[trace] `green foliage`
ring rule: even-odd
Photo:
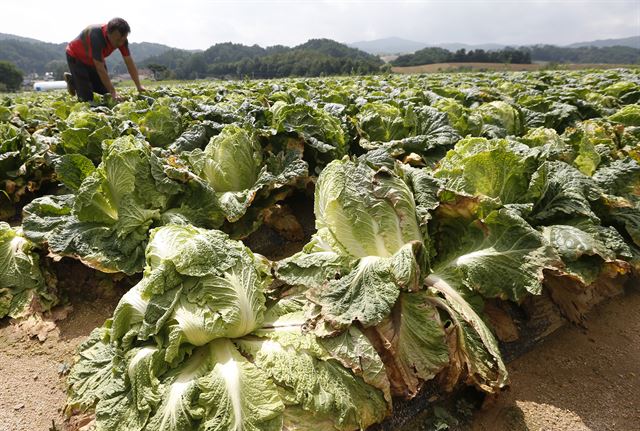
[[[640,64],[640,49],[624,46],[602,47],[593,47],[593,46],[573,48],[561,47],[550,45],[535,45],[527,48],[533,61],[546,61],[558,63],[581,63],[604,64]]]
[[[625,126],[633,126],[637,127],[640,126],[640,105],[627,105],[614,114],[609,117],[610,120],[619,123],[623,124]]]
[[[369,76],[259,81],[202,81],[185,85],[158,86],[143,96],[124,90],[125,102],[75,103],[65,92],[6,95],[0,102],[0,214],[13,224],[0,223],[0,314],[20,317],[51,307],[57,300],[47,269],[51,259],[73,258],[98,271],[139,274],[139,282],[123,296],[113,315],[83,345],[69,378],[68,412],[95,410],[97,429],[246,429],[355,430],[379,423],[394,412],[394,397],[413,398],[430,379],[445,392],[466,384],[492,394],[506,386],[507,375],[484,301],[528,301],[559,278],[573,287],[549,297],[566,317],[578,323],[600,286],[624,280],[640,271],[640,130],[637,124],[640,75],[637,70],[598,71],[406,76]],[[300,252],[273,263],[239,242],[264,221],[285,233],[300,227],[283,203],[296,190],[295,202],[313,192],[316,230]],[[304,48],[335,56],[348,55],[340,45],[314,40]],[[229,44],[206,53],[232,59],[237,47]],[[443,429],[456,423],[441,409],[432,424]],[[277,46],[260,58],[290,52]],[[262,48],[252,47],[241,54],[251,55]],[[204,52],[192,64],[200,68]]]
[[[487,51],[480,49],[467,51],[463,49],[453,52],[438,47],[430,47],[419,50],[412,54],[401,55],[391,63],[395,66],[409,66],[453,62],[475,62],[498,63],[529,64],[533,61],[542,61],[556,64],[560,63],[597,64],[640,64],[640,49],[626,46],[600,47],[589,46],[572,48],[549,45],[534,45],[521,47],[517,49],[509,48],[493,51]]]
[[[8,61],[14,64],[25,73],[36,73],[43,74],[48,71],[44,68],[49,62],[57,60],[64,61],[65,57],[65,43],[57,44],[48,43],[37,41],[30,41],[14,39],[8,39],[4,40],[0,40],[0,61]]]
[[[23,79],[23,75],[21,71],[12,63],[8,61],[0,61],[0,83],[4,86],[5,90],[12,91],[16,91],[20,88]]]
[[[405,54],[392,61],[393,66],[409,66],[440,63],[455,62],[469,63],[473,62],[496,63],[531,64],[531,57],[529,53],[526,49],[519,49],[507,48],[496,51],[487,51],[480,49],[467,51],[463,49],[453,52],[442,48],[432,47],[428,47],[411,54]]]
[[[376,57],[328,39],[317,39],[292,48],[278,46],[263,48],[256,45],[250,47],[238,44],[228,43],[217,44],[201,53],[168,52],[160,56],[149,59],[148,63],[163,65],[174,72],[178,79],[193,79],[207,76],[226,77],[274,78],[292,76],[316,76],[366,74],[378,72],[383,62]]]
[[[270,281],[269,267],[247,248],[220,232],[175,225],[153,230],[147,253],[147,265],[143,279],[122,298],[111,320],[102,328],[96,329],[81,347],[81,357],[69,376],[70,397],[68,408],[84,410],[95,406],[98,427],[110,429],[126,425],[135,429],[189,430],[202,428],[278,430],[295,425],[310,429],[320,423],[337,430],[364,428],[383,419],[390,408],[389,383],[384,374],[382,361],[364,335],[355,329],[342,337],[324,340],[303,331],[299,307],[265,309],[265,290]]]
[[[229,125],[223,129],[221,133],[211,139],[204,152],[205,159],[204,163],[203,174],[215,191],[219,192],[238,192],[249,188],[254,185],[259,176],[262,162],[261,148],[255,139],[245,130],[237,126]]]
[[[28,316],[39,309],[43,311],[48,309],[57,302],[56,296],[48,290],[39,263],[39,257],[34,248],[34,244],[26,239],[22,233],[21,229],[14,229],[4,222],[0,222],[0,275],[0,318],[8,316],[16,318]]]

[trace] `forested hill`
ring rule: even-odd
[[[214,45],[204,51],[189,51],[172,48],[164,45],[149,43],[131,43],[130,47],[132,54],[138,65],[143,67],[151,65],[164,71],[165,76],[180,79],[190,79],[208,76],[260,77],[309,76],[332,75],[357,73],[362,74],[377,72],[383,62],[377,57],[328,39],[314,39],[295,47],[275,46],[264,48],[257,45],[249,46],[227,42]],[[54,72],[58,77],[67,68],[64,53],[65,43],[57,44],[41,42],[19,37],[11,38],[3,34],[0,38],[0,60],[10,61],[25,73],[34,73]],[[126,69],[120,56],[116,54],[106,60],[111,73],[125,73]]]
[[[42,43],[39,40],[31,38],[19,36],[11,34],[1,33],[0,31],[0,41],[3,40],[18,40],[31,42],[35,42]]]
[[[191,79],[205,76],[267,78],[294,76],[309,76],[377,73],[384,62],[377,57],[329,39],[313,39],[292,48],[279,45],[265,48],[256,45],[248,46],[228,42],[215,45],[202,52],[190,53],[174,50],[146,60],[145,65],[160,65],[171,71],[174,77],[180,79]]]
[[[6,38],[0,40],[0,60],[8,61],[14,64],[24,73],[37,73],[41,74],[47,71],[54,71],[56,65],[52,62],[59,62],[64,61],[65,43],[56,44],[37,41],[33,41],[26,39],[16,39]]]

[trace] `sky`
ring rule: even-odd
[[[217,43],[230,42],[264,46],[280,45],[295,46],[313,38],[328,38],[347,43],[391,37],[398,37],[430,44],[454,42],[473,44],[490,43],[517,45],[544,43],[562,45],[589,40],[640,36],[640,0],[491,0],[409,0],[405,1],[355,0],[279,0],[141,0],[95,2],[98,6],[92,7],[90,1],[55,1],[11,0],[2,3],[0,21],[0,33],[7,33],[58,43],[72,40],[87,24],[104,23],[116,15],[126,19],[131,27],[130,42],[154,42],[185,49],[205,49]]]

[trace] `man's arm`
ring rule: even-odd
[[[140,83],[138,72],[135,64],[131,56],[124,56],[123,58],[130,76],[134,82],[139,92],[145,91],[144,87]]]
[[[115,101],[118,97],[115,89],[110,79],[104,62],[99,61],[94,58],[94,63],[98,74],[102,82],[105,87],[111,94],[111,95]]]

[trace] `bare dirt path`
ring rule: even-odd
[[[111,317],[118,298],[110,298],[76,303],[67,318],[58,322],[58,330],[49,333],[44,342],[29,338],[20,328],[6,322],[0,326],[0,431],[61,431],[67,429],[64,423],[63,407],[66,399],[64,383],[64,377],[72,363],[77,346],[84,341],[93,328],[101,326],[106,318]]]
[[[596,431],[640,431],[640,290],[632,290],[595,307],[588,316],[585,329],[574,326],[563,327],[530,352],[508,364],[511,384],[510,390],[499,395],[493,405],[475,415],[472,430],[477,431],[536,431],[540,430],[567,431],[591,430]]]

